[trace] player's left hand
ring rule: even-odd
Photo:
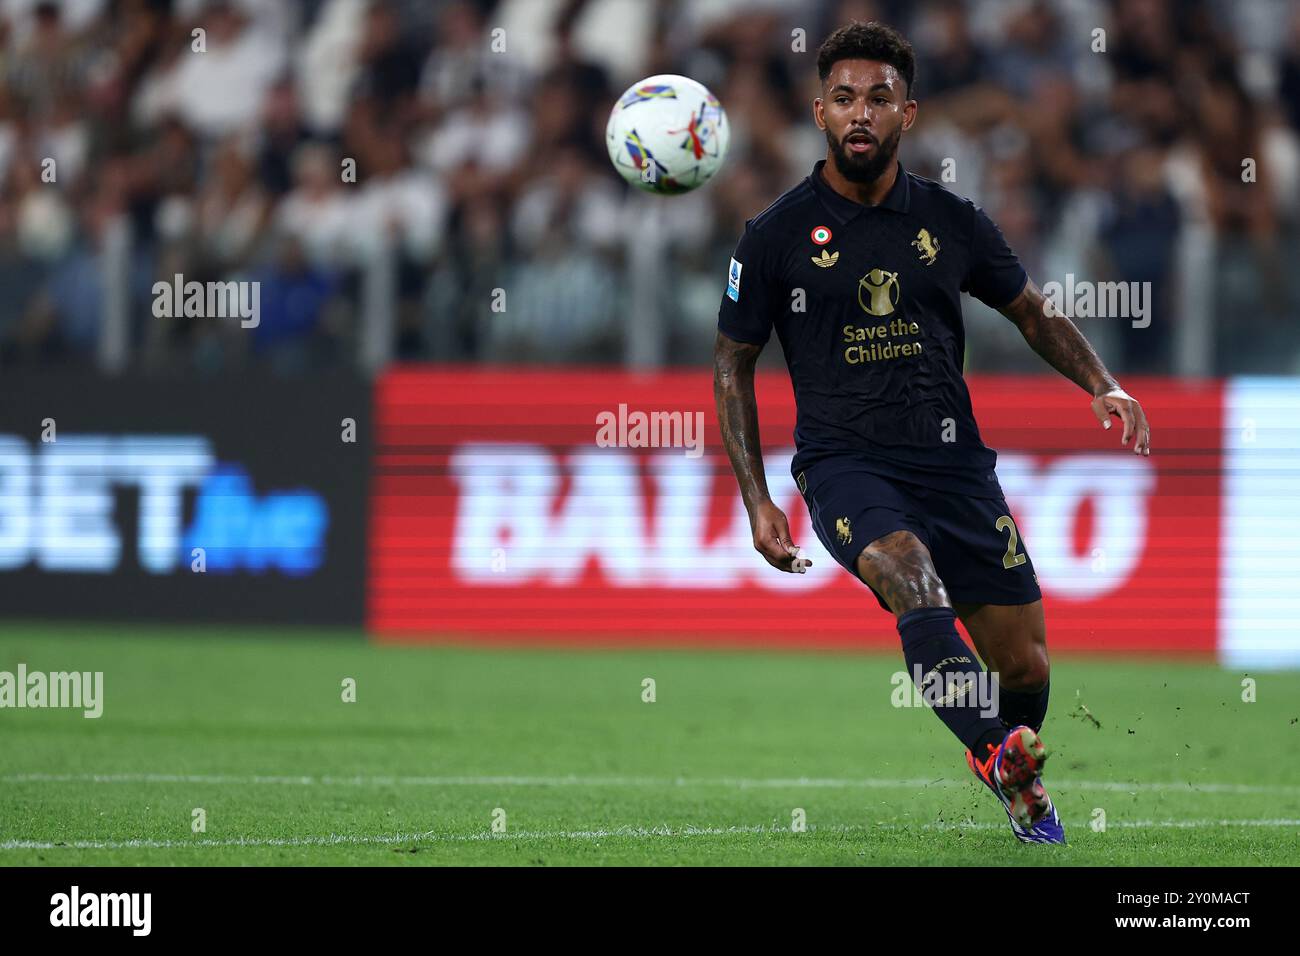
[[[1124,425],[1120,443],[1125,446],[1134,438],[1133,450],[1135,454],[1150,456],[1150,428],[1143,410],[1138,402],[1120,388],[1114,388],[1095,397],[1091,404],[1092,409],[1104,428],[1109,429],[1111,425],[1110,416],[1115,415]]]

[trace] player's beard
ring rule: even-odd
[[[831,155],[838,171],[847,181],[858,183],[872,183],[894,163],[901,136],[901,127],[884,141],[875,141],[878,147],[870,153],[861,155],[855,154],[847,150],[845,140],[836,138],[828,126],[825,132]]]

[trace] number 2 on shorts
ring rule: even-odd
[[[997,519],[995,526],[998,531],[1009,531],[1009,538],[1006,551],[1003,557],[1003,567],[1008,570],[1025,563],[1027,556],[1023,553],[1016,554],[1018,543],[1018,533],[1014,521],[1010,515],[1003,515]]]

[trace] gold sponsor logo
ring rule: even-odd
[[[888,272],[876,267],[859,280],[858,299],[861,308],[869,314],[876,316],[884,316],[892,313],[899,298],[898,274]]]
[[[927,229],[923,228],[918,231],[916,239],[910,244],[919,251],[921,260],[928,266],[934,264],[940,249],[940,242],[930,234]]]
[[[852,541],[852,536],[849,519],[845,517],[836,518],[836,525],[837,539],[841,545],[849,545]]]
[[[811,260],[814,265],[824,268],[829,268],[837,263],[839,256],[839,252],[831,253],[823,249],[819,256],[812,256]]]

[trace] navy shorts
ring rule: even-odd
[[[795,477],[809,510],[814,530],[822,544],[842,566],[859,578],[855,560],[870,543],[900,529],[915,534],[930,552],[937,573],[954,603],[1013,605],[1032,603],[1042,598],[1034,568],[999,486],[996,496],[979,497],[938,490],[876,474],[854,458],[832,458],[816,462]],[[872,588],[882,608],[892,611],[880,594]]]

